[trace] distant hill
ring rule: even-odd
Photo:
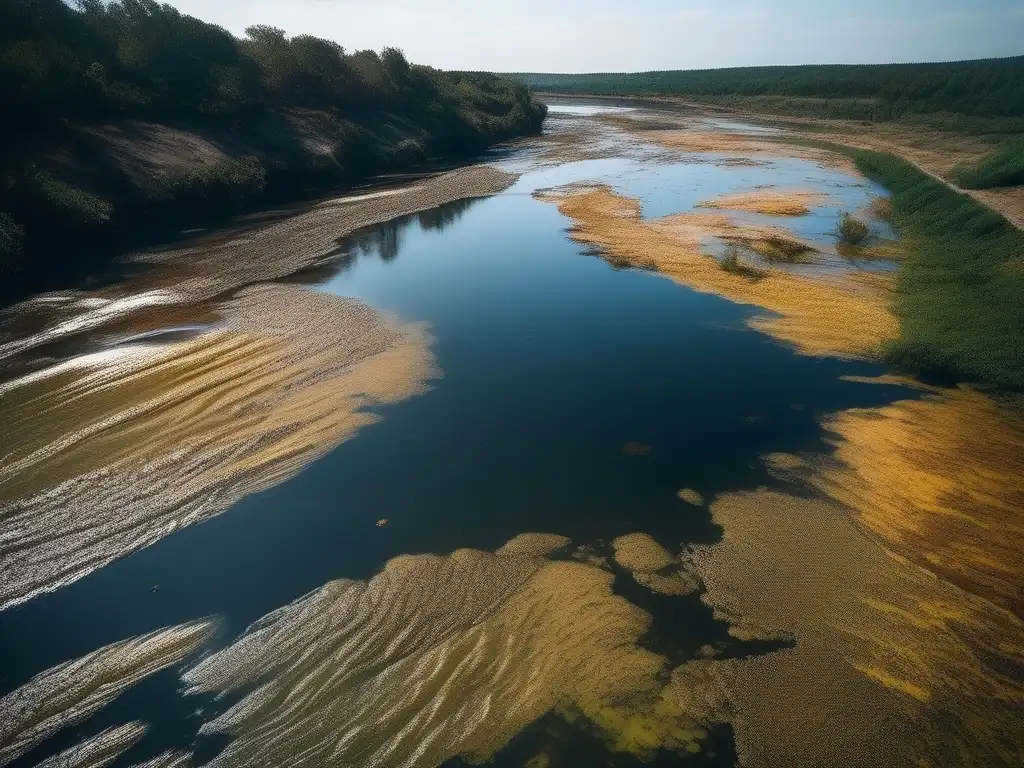
[[[942,63],[867,65],[816,65],[586,74],[518,73],[508,74],[538,92],[620,95],[674,95],[727,103],[731,97],[783,97],[778,104],[788,106],[790,111],[865,119],[881,120],[913,114],[945,112],[977,117],[1003,118],[1024,116],[1024,56]]]

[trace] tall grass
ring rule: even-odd
[[[953,170],[953,178],[959,186],[969,189],[981,189],[1024,185],[1024,138],[1018,138],[1006,142],[998,149],[974,166],[961,166]]]
[[[890,189],[894,221],[909,244],[898,275],[896,308],[901,324],[901,340],[890,344],[885,353],[892,362],[911,369],[944,371],[968,380],[982,381],[1013,389],[1024,389],[1024,234],[990,209],[930,178],[903,160],[887,154],[862,151],[855,154],[856,165],[864,174]]]

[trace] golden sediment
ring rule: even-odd
[[[860,522],[883,541],[887,548],[959,586],[1021,616],[1024,612],[1021,576],[1024,571],[1024,419],[1020,402],[991,397],[964,386],[952,389],[936,390],[918,400],[901,400],[879,408],[842,410],[823,424],[833,435],[834,452],[827,461],[817,462],[806,479],[822,492],[856,510]]]
[[[689,504],[696,506],[702,506],[704,503],[704,499],[702,495],[696,491],[690,488],[679,489],[677,493],[677,497]]]
[[[421,392],[434,372],[427,334],[419,327],[394,325],[366,305],[293,286],[279,285],[247,289],[220,306],[223,323],[193,339],[143,348],[42,377],[27,376],[4,392],[6,425],[0,469],[0,606],[7,606],[80,577],[114,559],[146,546],[177,529],[219,513],[243,496],[273,486],[380,418],[364,409],[366,405],[399,401]]]
[[[1011,614],[887,553],[874,539],[864,536],[845,507],[831,502],[762,490],[719,497],[712,505],[713,520],[724,528],[722,542],[697,549],[692,561],[706,588],[703,599],[723,617],[738,623],[739,635],[793,638],[794,647],[740,660],[703,660],[685,664],[674,673],[672,687],[680,710],[703,722],[727,721],[733,725],[741,766],[966,766],[1019,765],[1024,759],[1024,744],[1018,726],[1024,714],[1024,688],[1014,671],[1024,662],[1024,625]]]
[[[636,571],[657,571],[667,567],[675,562],[675,558],[653,538],[647,534],[639,533],[633,533],[616,538],[612,542],[615,561],[622,567],[631,572]]]
[[[778,269],[768,269],[762,279],[752,279],[723,270],[716,260],[702,253],[703,242],[712,237],[752,245],[764,243],[786,231],[771,227],[755,227],[739,224],[724,215],[707,212],[682,213],[651,221],[642,219],[638,201],[621,196],[604,186],[584,186],[545,191],[537,196],[556,203],[560,211],[572,220],[571,236],[578,242],[597,247],[609,259],[639,266],[652,266],[675,281],[699,291],[718,294],[733,301],[761,307],[779,316],[754,318],[748,324],[808,354],[863,358],[875,357],[883,341],[899,336],[898,322],[889,306],[888,277],[798,275]]]
[[[214,628],[210,622],[198,621],[161,630],[107,646],[76,660],[66,662],[37,675],[18,689],[0,699],[0,765],[6,765],[61,729],[84,721],[142,679],[183,660],[201,648],[213,636]]]
[[[800,216],[808,214],[813,206],[821,205],[827,198],[825,194],[807,190],[787,190],[762,189],[725,195],[711,200],[699,202],[696,207],[741,211],[778,216]]]
[[[637,582],[658,593],[673,595],[682,595],[691,593],[697,588],[697,584],[691,573],[683,567],[683,562],[677,557],[673,555],[648,534],[632,533],[613,539],[612,544],[616,563],[630,573]]]
[[[705,730],[682,715],[664,695],[664,658],[640,647],[637,641],[651,623],[648,614],[613,593],[611,572],[578,562],[551,560],[548,554],[566,543],[561,537],[532,537],[513,540],[494,553],[460,549],[447,556],[419,555],[394,558],[370,582],[336,581],[259,621],[234,644],[200,662],[183,676],[191,692],[247,691],[242,701],[202,727],[202,733],[224,732],[234,738],[209,766],[271,765],[435,766],[457,756],[482,764],[526,726],[550,711],[580,718],[602,735],[610,749],[648,756],[658,749],[698,750]]]
[[[619,128],[636,133],[638,137],[667,149],[688,153],[701,153],[721,155],[745,161],[755,160],[766,157],[789,157],[806,160],[856,176],[861,176],[851,158],[842,154],[781,135],[744,133],[710,129],[698,122],[692,127],[644,132],[636,127],[634,121],[627,117],[607,116],[605,120],[612,122]]]

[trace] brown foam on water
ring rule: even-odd
[[[370,582],[336,581],[259,621],[234,644],[199,663],[183,677],[192,692],[251,691],[229,711],[202,726],[202,733],[226,732],[235,738],[210,766],[434,766],[458,755],[474,763],[483,763],[523,728],[551,710],[584,720],[604,737],[611,749],[647,756],[660,747],[696,751],[705,732],[664,698],[664,658],[637,645],[651,617],[611,591],[613,575],[604,569],[576,562],[547,559],[546,554],[568,543],[563,537],[516,538],[494,553],[461,549],[447,556],[421,555],[396,557]]]
[[[0,605],[5,607],[74,580],[116,558],[145,546],[182,527],[219,513],[243,496],[276,485],[380,417],[365,411],[365,406],[399,401],[423,391],[429,378],[436,376],[427,335],[421,327],[396,325],[364,304],[288,285],[269,285],[244,290],[219,306],[223,324],[193,339],[149,347],[41,377],[31,377],[4,392],[5,427],[0,464]]]
[[[775,237],[783,237],[786,231],[779,228],[748,226],[720,214],[700,212],[678,214],[655,220],[643,220],[638,201],[621,196],[604,186],[573,186],[537,194],[540,199],[552,201],[573,223],[570,236],[578,242],[597,247],[605,258],[613,262],[656,270],[692,289],[716,294],[736,302],[757,305],[779,316],[754,318],[748,324],[809,354],[862,358],[874,357],[884,341],[899,337],[898,321],[889,307],[888,277],[847,274],[842,276],[798,275],[778,269],[767,269],[761,278],[756,279],[724,271],[715,259],[701,252],[703,243],[712,237],[766,249]]]
[[[672,686],[680,709],[705,722],[731,722],[743,766],[862,766],[1019,765],[1024,758],[1024,744],[1018,726],[1024,716],[1024,694],[1019,675],[1024,656],[1022,625],[1014,616],[889,554],[859,530],[848,508],[829,502],[764,490],[720,496],[712,506],[713,520],[724,528],[722,542],[697,549],[693,562],[707,589],[702,599],[735,624],[738,635],[793,638],[794,648],[740,660],[691,662],[675,670]]]
[[[0,699],[0,765],[6,765],[62,729],[82,722],[144,678],[181,661],[201,648],[212,636],[214,629],[210,622],[198,621],[161,630],[106,646],[79,659],[66,662],[37,675],[24,685]],[[83,755],[117,755],[141,735],[138,723],[110,731],[77,747]],[[53,765],[97,765],[106,763],[72,761]]]

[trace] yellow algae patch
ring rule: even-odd
[[[762,189],[726,195],[711,200],[698,203],[696,207],[743,211],[747,212],[779,216],[801,216],[809,213],[811,207],[822,204],[827,198],[826,194],[804,190],[784,190]]]
[[[938,390],[920,400],[902,400],[880,408],[843,410],[826,421],[824,426],[835,435],[833,460],[824,463],[807,478],[816,488],[857,511],[859,521],[896,553],[1020,616],[1024,611],[1021,576],[1024,571],[1024,421],[1020,401],[1000,401],[967,387]]]
[[[724,528],[721,543],[699,548],[692,560],[707,589],[703,599],[722,616],[762,630],[767,636],[792,636],[794,647],[740,660],[699,660],[675,670],[672,686],[681,711],[703,722],[731,722],[742,766],[812,766],[1017,765],[1024,761],[1024,741],[1017,726],[1024,715],[1024,687],[1014,672],[1024,660],[1024,625],[1009,613],[932,576],[904,560],[893,558],[873,539],[863,536],[848,509],[831,502],[763,490],[720,496],[712,506],[713,520]]]
[[[447,556],[421,555],[394,558],[369,582],[338,580],[257,622],[244,636],[183,674],[191,692],[246,691],[241,701],[202,727],[202,733],[224,732],[234,737],[209,766],[278,765],[435,766],[458,755],[474,764],[486,762],[519,731],[551,710],[574,714],[599,731],[611,748],[645,756],[662,747],[697,749],[703,730],[664,697],[664,658],[640,647],[637,641],[650,625],[650,616],[612,591],[613,574],[590,565],[535,556],[537,538],[518,539],[494,553],[461,549]]]
[[[420,327],[395,325],[364,304],[288,285],[248,289],[220,306],[224,323],[192,339],[139,349],[51,375],[10,384],[4,394],[6,422],[0,453],[0,606],[8,606],[78,578],[112,560],[154,542],[178,528],[218,514],[240,498],[279,483],[379,418],[365,406],[399,401],[422,391],[435,372],[427,334]]]
[[[5,765],[62,729],[84,721],[142,679],[183,660],[200,649],[214,634],[214,625],[205,620],[164,629],[107,646],[78,659],[66,662],[37,675],[24,685],[0,699],[0,765]]]
[[[615,561],[632,575],[637,582],[656,592],[672,595],[681,595],[688,594],[696,589],[697,583],[690,573],[683,568],[681,560],[670,553],[648,534],[634,533],[615,538],[612,543]]]
[[[696,491],[690,488],[679,489],[677,493],[677,497],[689,504],[696,506],[700,506],[704,504],[704,499],[702,495]]]
[[[597,247],[607,258],[639,266],[652,265],[668,277],[695,290],[717,294],[736,302],[757,305],[779,316],[754,318],[749,325],[788,343],[804,354],[867,358],[875,356],[884,341],[899,337],[899,325],[889,305],[888,278],[834,277],[796,275],[771,268],[761,279],[752,279],[723,270],[715,260],[701,252],[702,242],[709,237],[756,240],[769,236],[763,230],[756,235],[722,215],[703,212],[680,214],[653,221],[642,219],[638,201],[618,195],[606,187],[577,189],[571,188],[543,193],[539,197],[556,203],[560,211],[572,220],[571,236],[578,242]]]
[[[612,543],[616,562],[624,568],[630,571],[656,571],[667,567],[676,561],[670,553],[648,534],[638,533],[633,533],[616,538]]]

